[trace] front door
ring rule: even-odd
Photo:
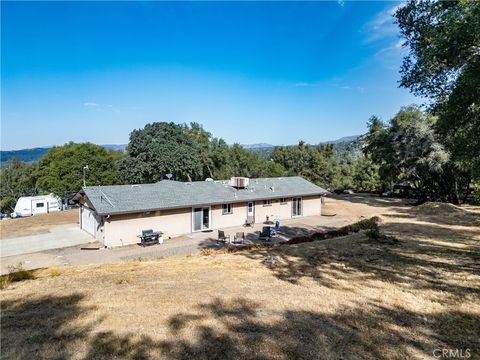
[[[302,198],[298,197],[299,198],[293,198],[292,201],[292,217],[301,216],[302,216]]]
[[[192,230],[195,231],[200,231],[207,230],[211,228],[210,217],[210,207],[200,207],[198,208],[194,208],[193,211],[193,223]]]
[[[248,202],[247,205],[247,217],[254,217],[255,215],[255,207],[254,202]]]

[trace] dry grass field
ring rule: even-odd
[[[38,234],[47,233],[51,227],[59,225],[72,224],[78,223],[79,217],[78,209],[74,209],[66,211],[56,212],[48,214],[38,215],[30,217],[11,219],[0,221],[0,238],[2,239],[25,236]]]
[[[380,199],[351,196],[328,201],[329,211],[382,216],[381,230],[389,237],[378,240],[371,239],[362,232],[335,239],[219,255],[164,258],[151,261],[134,261],[121,264],[38,270],[33,274],[37,279],[13,283],[0,292],[2,305],[1,330],[1,356],[6,359],[114,359],[190,359],[434,359],[434,349],[468,349],[472,359],[480,357],[480,208],[458,208],[447,205],[427,204],[415,209]]]

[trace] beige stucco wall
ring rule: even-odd
[[[227,227],[239,226],[244,224],[247,216],[246,202],[242,202],[240,203],[232,203],[233,214],[223,214],[223,205],[213,205],[211,208],[211,216],[212,218],[211,223],[212,229],[221,229]]]
[[[120,246],[137,243],[141,240],[137,236],[141,234],[142,230],[151,229],[155,231],[161,231],[168,234],[166,236],[174,236],[189,233],[191,232],[191,225],[192,211],[190,207],[185,209],[178,209],[157,211],[153,211],[149,213],[140,213],[117,215],[112,215],[109,219],[105,221],[105,246],[109,247]]]
[[[316,196],[302,197],[303,205],[303,216],[309,216],[320,215],[321,213],[321,196],[320,195]]]
[[[220,229],[230,227],[243,225],[246,219],[247,213],[247,202],[243,202],[239,203],[232,203],[233,213],[223,215],[223,205],[213,205],[211,209],[212,222],[211,220],[212,229]],[[288,197],[286,203],[280,203],[280,199],[272,199],[272,203],[271,206],[264,206],[262,201],[255,201],[255,223],[263,223],[268,215],[270,220],[283,220],[292,218],[292,199]],[[302,197],[303,205],[303,216],[311,216],[321,214],[321,196],[309,196],[307,197]]]
[[[192,230],[192,208],[155,211],[148,213],[141,213],[117,215],[113,215],[105,222],[104,230],[105,238],[104,246],[111,247],[139,243],[138,235],[140,235],[142,230],[151,229],[158,231],[166,232],[168,236],[175,236],[190,233]],[[233,213],[224,215],[222,213],[223,209],[222,205],[211,205],[211,229],[219,229],[243,225],[247,215],[246,202],[239,203],[232,203],[233,209]],[[280,199],[272,199],[272,206],[263,206],[263,201],[255,201],[255,221],[258,223],[263,223],[268,215],[271,220],[283,220],[292,218],[292,201],[289,197],[286,204],[280,203]],[[308,197],[302,197],[303,203],[303,216],[308,216],[319,215],[321,212],[321,196],[310,196]]]
[[[257,201],[255,204],[255,221],[260,223],[266,221],[267,215],[271,221],[278,219],[280,220],[292,218],[292,198],[287,198],[285,203],[281,203],[279,199],[272,199],[272,205],[263,205],[263,201]],[[308,196],[306,197],[302,197],[303,207],[303,211],[302,216],[312,216],[321,214],[321,196]]]
[[[286,203],[280,203],[280,199],[272,199],[272,205],[263,205],[263,201],[255,201],[255,220],[258,224],[266,221],[267,217],[272,221],[278,219],[287,219],[291,218],[291,202],[288,197]]]

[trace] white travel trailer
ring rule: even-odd
[[[17,202],[14,211],[11,215],[13,217],[24,217],[36,215],[40,214],[44,214],[61,210],[61,199],[52,193],[48,195],[25,197],[20,197]]]

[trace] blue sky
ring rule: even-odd
[[[365,132],[367,119],[374,113],[388,120],[404,105],[420,102],[405,90],[398,88],[399,70],[404,50],[391,14],[397,2],[237,2],[233,3],[211,2],[82,2],[2,2],[1,150],[88,141],[101,144],[127,143],[130,131],[152,121],[199,122],[209,131],[229,142],[250,143],[294,144],[300,139],[313,143]]]

